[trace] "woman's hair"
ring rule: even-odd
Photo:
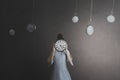
[[[62,40],[60,39],[64,40],[64,38],[62,34],[60,33],[58,34],[57,35],[57,40]]]

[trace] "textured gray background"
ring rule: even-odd
[[[37,27],[36,31],[32,32],[34,33],[29,33],[26,29],[27,24],[29,24],[32,20],[32,0],[1,0],[0,3],[0,16],[1,22],[0,20],[1,27],[0,25],[1,35],[1,42],[0,47],[1,45],[0,56],[1,68],[0,72],[2,75],[1,80],[50,80],[50,78],[53,68],[53,66],[50,67],[47,63],[47,59],[50,53],[52,44],[55,41],[57,33],[63,33],[64,36],[69,45],[69,49],[73,57],[74,67],[71,67],[68,63],[68,67],[72,78],[72,80],[120,80],[120,35],[119,37],[120,31],[120,1],[116,0],[115,3],[114,14],[116,18],[116,21],[112,24],[111,24],[106,21],[106,17],[110,14],[110,11],[112,7],[112,0],[94,0],[93,17],[93,25],[95,29],[95,32],[93,36],[87,36],[86,31],[85,31],[89,20],[90,4],[90,0],[78,0],[78,15],[80,19],[80,21],[76,24],[72,23],[71,18],[73,17],[74,13],[75,4],[75,0],[35,0],[35,6],[33,16],[33,20]],[[15,29],[16,33],[15,36],[9,36],[9,29],[12,29],[11,28]]]

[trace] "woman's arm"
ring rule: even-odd
[[[72,57],[68,49],[66,49],[66,52],[68,60],[73,67]]]
[[[48,58],[48,64],[53,64],[54,52],[55,52],[54,43],[53,46],[52,52],[51,52],[49,57]]]

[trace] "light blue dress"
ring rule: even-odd
[[[66,52],[58,52],[56,49],[55,52],[54,58],[52,64],[54,64],[54,69],[53,73],[52,80],[71,80],[71,78],[67,68],[66,59],[67,61],[66,57],[67,59]]]

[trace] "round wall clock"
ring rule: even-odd
[[[64,40],[59,40],[57,41],[56,41],[55,45],[55,49],[58,51],[64,51],[68,46],[66,41]]]

